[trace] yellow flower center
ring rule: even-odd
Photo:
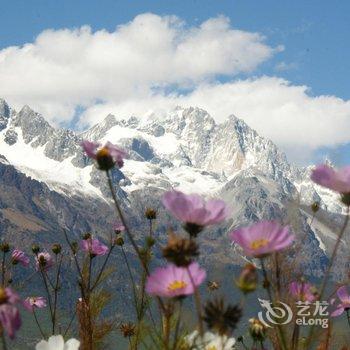
[[[105,147],[104,147],[99,150],[97,152],[96,156],[99,157],[108,157],[110,155],[109,150]]]
[[[168,289],[170,291],[176,291],[176,290],[185,288],[187,285],[187,283],[183,281],[180,281],[176,280],[169,284]]]
[[[267,239],[263,238],[262,239],[258,239],[252,242],[251,245],[251,249],[256,250],[265,246],[270,242]]]
[[[215,346],[211,346],[206,348],[208,350],[217,350],[217,347]]]

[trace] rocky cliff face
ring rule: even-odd
[[[0,199],[2,232],[13,237],[15,232],[20,232],[19,238],[29,242],[34,239],[50,240],[58,228],[65,227],[76,235],[88,230],[103,234],[109,233],[113,216],[104,174],[98,171],[82,152],[80,145],[82,139],[104,142],[108,140],[129,149],[130,157],[121,171],[115,171],[114,178],[119,198],[142,238],[143,222],[140,215],[147,206],[159,208],[160,218],[158,233],[164,237],[165,222],[169,217],[163,210],[159,200],[161,193],[170,188],[178,188],[186,192],[197,192],[209,197],[222,197],[231,206],[232,214],[226,225],[208,233],[202,238],[206,254],[202,258],[208,263],[228,263],[242,259],[235,249],[227,244],[227,239],[224,233],[227,229],[261,219],[279,219],[290,222],[295,205],[299,200],[304,208],[295,210],[302,215],[292,223],[298,234],[303,235],[305,244],[305,257],[312,261],[312,273],[319,271],[335,239],[333,229],[316,219],[310,227],[310,215],[305,208],[315,199],[321,201],[322,207],[332,212],[332,222],[336,225],[342,212],[342,207],[333,193],[315,186],[308,180],[310,168],[302,169],[289,164],[284,154],[270,141],[260,136],[243,121],[231,115],[223,124],[217,124],[206,111],[196,108],[177,108],[162,116],[151,114],[143,118],[119,119],[110,114],[101,122],[80,135],[68,130],[54,128],[41,116],[26,106],[17,112],[10,108],[5,101],[0,100],[0,182],[1,192]]]

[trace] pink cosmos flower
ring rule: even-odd
[[[36,261],[36,267],[37,271],[41,271],[39,270],[45,271],[49,270],[53,265],[54,263],[53,259],[49,253],[47,252],[41,252],[39,253],[38,253],[35,259]]]
[[[316,300],[316,296],[313,292],[313,288],[315,288],[310,284],[311,283],[294,281],[290,283],[289,288],[289,293],[296,299],[300,301],[305,301],[312,302]]]
[[[117,164],[120,169],[124,164],[124,160],[127,156],[127,152],[117,146],[112,144],[113,143],[108,142],[103,146],[98,143],[85,140],[81,144],[87,156],[98,161],[100,168],[105,166],[109,167],[109,162],[106,163],[106,157],[112,159],[112,165]],[[105,170],[107,169],[102,169]]]
[[[188,269],[184,267],[178,267],[172,264],[169,264],[165,267],[160,267],[154,270],[148,278],[146,284],[146,291],[148,294],[163,297],[169,297],[169,298],[193,294],[195,290],[206,278],[206,273],[204,269],[200,268],[199,264],[195,262],[188,266]]]
[[[220,223],[225,220],[228,214],[228,210],[224,201],[220,200],[210,200],[206,202],[201,196],[195,194],[187,195],[179,191],[174,190],[166,192],[163,196],[162,201],[167,210],[171,212],[177,219],[185,223],[185,228],[191,235],[191,233],[195,236],[206,226]]]
[[[311,177],[312,181],[324,187],[326,187],[332,190],[343,194],[350,193],[350,166],[343,167],[337,171],[331,167],[327,165],[318,165],[312,172]]]
[[[101,256],[106,254],[109,250],[109,248],[98,240],[98,239],[89,238],[81,241],[80,245],[82,250],[89,253],[92,256]]]
[[[28,256],[22,251],[17,249],[14,249],[12,253],[12,260],[13,264],[21,263],[24,267],[28,267],[30,262],[30,260]]]
[[[345,311],[349,310],[350,308],[350,295],[348,294],[347,287],[345,286],[341,286],[337,291],[337,295],[340,300],[340,305],[339,303],[335,311],[332,312],[331,316],[334,317],[339,316]]]
[[[3,328],[12,340],[15,336],[16,331],[20,328],[21,324],[21,320],[20,315],[18,309],[16,305],[20,300],[19,296],[13,290],[9,288],[0,288],[0,322]]]
[[[123,232],[125,229],[124,225],[120,222],[116,221],[117,222],[114,222],[113,226],[113,230],[118,233]]]
[[[23,301],[23,305],[28,311],[33,312],[33,309],[36,308],[43,308],[47,306],[47,303],[45,298],[43,297],[28,297]]]
[[[277,251],[281,250],[290,246],[294,239],[294,235],[289,233],[289,226],[281,226],[277,221],[261,221],[250,226],[238,229],[230,233],[230,237],[233,243],[240,245],[243,249],[245,254],[252,257],[261,258]]]

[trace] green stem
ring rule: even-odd
[[[7,346],[6,341],[4,330],[2,330],[2,337],[1,335],[2,341],[2,346],[3,350],[7,350]]]
[[[33,315],[36,323],[43,339],[47,338],[46,337],[41,327],[36,314],[35,311],[35,306],[33,306]]]
[[[261,258],[260,261],[261,261],[261,265],[264,278],[267,284],[267,290],[269,298],[272,304],[273,304],[273,299],[271,289],[270,282],[268,278],[267,272],[265,267],[264,258]],[[282,348],[284,349],[288,349],[287,344],[285,337],[285,335],[281,326],[281,325],[278,324],[277,327],[282,344]]]
[[[190,271],[188,267],[187,266],[187,271],[189,275],[191,283],[194,289],[194,296],[196,309],[197,313],[198,321],[199,333],[201,337],[202,339],[204,334],[204,329],[202,315],[202,308],[200,295],[199,291],[194,282],[194,280]]]
[[[53,316],[52,329],[53,335],[55,332],[56,321],[57,311],[58,291],[59,289],[59,280],[61,268],[63,257],[63,255],[60,255],[60,260],[57,269],[56,280],[54,288],[54,299]],[[57,254],[56,256],[56,266],[57,264]]]

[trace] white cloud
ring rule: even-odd
[[[350,125],[350,101],[345,101],[334,96],[311,96],[309,90],[306,86],[296,86],[283,79],[274,77],[263,77],[224,83],[201,84],[192,92],[186,95],[157,95],[140,96],[126,100],[119,104],[110,103],[97,105],[85,112],[82,119],[90,125],[96,118],[101,119],[107,114],[111,112],[121,116],[146,114],[150,110],[162,111],[177,106],[198,106],[205,109],[219,122],[225,120],[231,113],[243,119],[260,134],[271,139],[287,153],[292,160],[304,163],[310,161],[313,152],[320,147],[332,147],[350,141],[349,131]]]
[[[129,23],[117,27],[114,32],[100,31],[94,32],[87,26],[73,30],[46,30],[39,35],[34,42],[20,47],[10,47],[0,51],[0,95],[11,103],[18,107],[27,104],[40,111],[54,122],[70,121],[77,106],[90,107],[97,101],[120,103],[131,96],[148,94],[153,88],[161,89],[170,85],[189,88],[194,87],[197,83],[212,79],[219,74],[232,76],[239,73],[252,71],[262,62],[270,58],[279,47],[275,49],[264,44],[264,37],[259,34],[232,29],[228,19],[224,17],[212,18],[195,27],[189,27],[178,18],[173,16],[162,17],[151,14],[141,14]]]
[[[133,21],[116,28],[113,32],[102,31],[92,32],[88,26],[73,30],[45,30],[33,42],[20,47],[10,47],[0,51],[0,95],[17,108],[27,104],[44,115],[55,124],[68,123],[73,119],[77,106],[86,109],[82,116],[81,125],[91,125],[109,113],[125,116],[132,114],[142,115],[151,109],[166,110],[176,105],[201,107],[207,110],[220,122],[233,113],[244,120],[262,135],[270,138],[281,147],[294,159],[309,160],[313,151],[322,146],[332,147],[350,141],[348,131],[350,127],[350,101],[345,101],[333,96],[312,96],[307,87],[294,85],[278,77],[265,77],[234,81],[236,74],[253,72],[259,64],[269,59],[284,47],[272,48],[265,43],[265,39],[261,34],[233,29],[226,17],[212,18],[197,26],[188,26],[176,17],[162,17],[151,14],[138,15]],[[227,83],[217,82],[218,76],[226,76]],[[166,91],[189,91],[183,94],[175,93],[170,94]]]

